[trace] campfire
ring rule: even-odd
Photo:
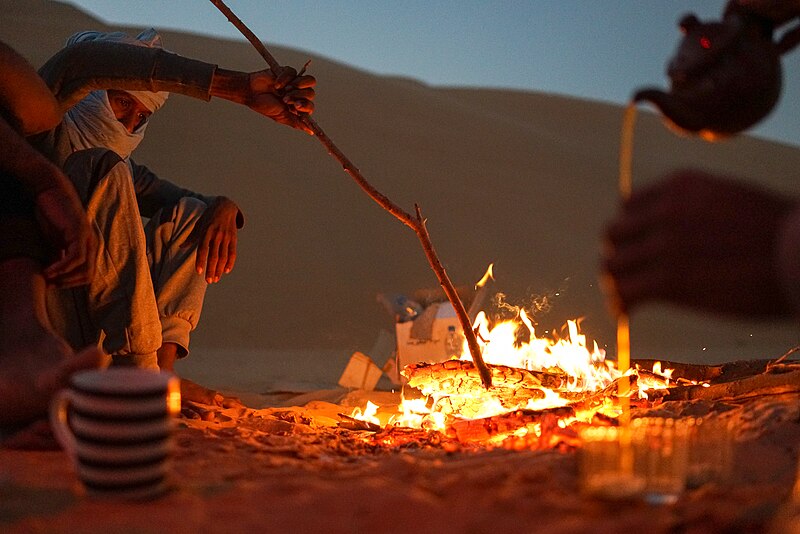
[[[479,313],[474,325],[484,359],[491,373],[492,387],[487,390],[464,342],[460,358],[434,363],[418,363],[406,366],[401,372],[406,381],[402,402],[393,412],[370,402],[364,409],[356,408],[347,419],[366,422],[365,427],[372,430],[402,428],[438,432],[459,442],[513,448],[547,448],[575,445],[580,428],[589,425],[614,425],[622,410],[621,395],[625,395],[634,406],[659,397],[659,392],[679,384],[672,377],[673,371],[654,361],[648,369],[637,365],[623,373],[595,342],[590,343],[580,330],[578,321],[568,321],[561,336],[538,336],[531,318],[521,309],[514,319],[491,322],[484,312]],[[623,376],[630,383],[627,393],[620,394],[620,383]],[[696,380],[682,380],[681,384],[698,384]]]

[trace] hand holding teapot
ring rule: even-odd
[[[779,99],[782,83],[780,55],[794,47],[800,40],[800,26],[786,33],[778,43],[773,42],[774,26],[786,20],[773,20],[768,13],[746,8],[747,0],[729,2],[721,22],[702,22],[693,14],[684,15],[679,24],[684,36],[667,68],[671,84],[669,93],[653,87],[637,91],[633,98],[635,102],[649,101],[659,109],[669,125],[684,133],[698,135],[708,140],[714,140],[734,135],[754,125],[769,114]],[[751,5],[760,3],[750,0]],[[795,16],[800,15],[799,8]]]

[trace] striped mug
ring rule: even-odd
[[[71,377],[69,388],[58,392],[51,403],[50,414],[51,425],[55,436],[73,462],[86,494],[92,497],[105,497],[139,499],[153,498],[163,493],[168,485],[168,462],[172,446],[174,418],[180,409],[180,381],[174,374],[134,368],[112,368],[105,370],[80,371]]]

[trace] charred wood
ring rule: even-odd
[[[665,401],[704,399],[713,400],[749,397],[763,395],[775,395],[800,391],[800,369],[786,372],[772,372],[759,374],[745,378],[713,384],[682,387],[672,389],[662,398]]]
[[[500,435],[510,434],[524,427],[531,427],[541,424],[544,419],[559,419],[567,417],[573,417],[575,413],[571,407],[559,407],[550,409],[537,411],[525,410],[519,410],[514,412],[480,419],[466,420],[457,420],[449,425],[447,429],[447,436],[455,438],[462,442],[479,441],[484,441]]]

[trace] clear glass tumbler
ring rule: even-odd
[[[580,433],[582,446],[578,453],[580,486],[583,494],[604,499],[617,500],[638,498],[645,487],[645,479],[634,471],[634,457],[631,441],[630,427],[597,426],[584,428]]]
[[[580,432],[582,446],[578,454],[580,485],[583,493],[595,497],[614,500],[640,498],[655,504],[673,504],[685,489],[688,462],[687,445],[688,426],[683,422],[672,418],[645,417],[631,420],[628,426],[612,427],[587,427]]]
[[[634,473],[645,480],[643,496],[646,501],[657,504],[671,504],[676,502],[685,488],[688,463],[688,449],[687,444],[688,428],[684,421],[678,419],[658,417],[644,417],[631,420],[631,439],[634,452]]]
[[[731,428],[731,418],[721,415],[710,415],[705,417],[689,419],[686,423],[688,428],[688,448],[687,487],[695,488],[710,483],[720,485],[724,485],[729,482],[733,461],[733,442]]]

